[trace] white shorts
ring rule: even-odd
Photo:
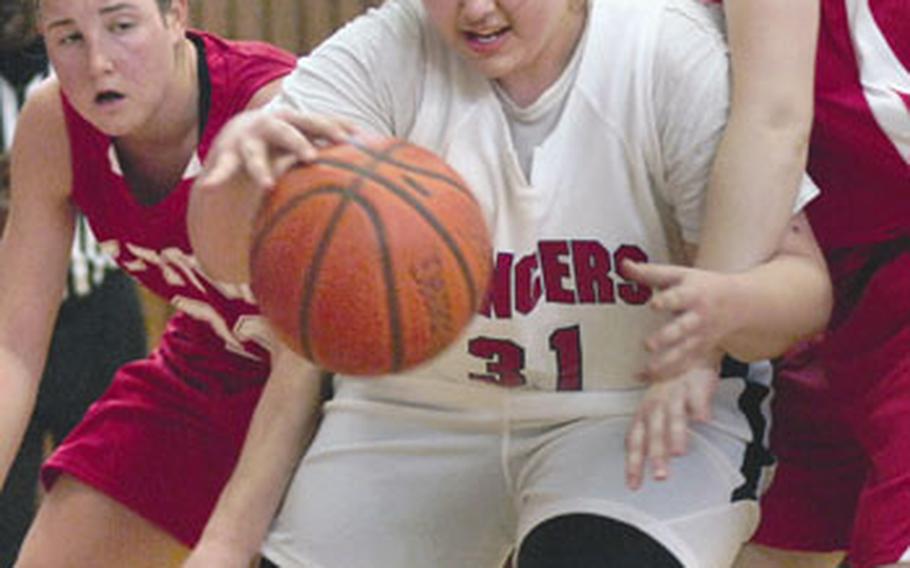
[[[562,514],[581,513],[601,515],[635,526],[661,543],[687,567],[728,567],[757,524],[758,508],[754,498],[764,464],[756,462],[763,446],[767,412],[747,418],[739,407],[766,406],[761,397],[748,396],[743,379],[722,380],[716,400],[713,423],[694,427],[688,454],[672,461],[669,481],[650,481],[633,493],[624,483],[624,436],[641,391],[582,393],[539,393],[392,378],[375,381],[339,380],[318,433],[297,472],[263,550],[268,558],[283,568],[501,568],[509,554],[536,525]]]

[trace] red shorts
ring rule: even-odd
[[[846,548],[853,568],[866,568],[910,559],[910,365],[910,250],[881,267],[864,287],[865,292],[821,346],[798,350],[786,359],[776,380],[771,447],[779,462],[772,486],[762,499],[762,521],[753,541],[776,548],[820,552]]]
[[[148,359],[126,365],[118,372],[106,393],[89,409],[84,418],[52,455],[42,468],[42,480],[49,489],[60,474],[67,474],[111,497],[168,532],[187,546],[195,544],[235,464],[267,371],[266,364],[227,354],[200,358],[199,346],[182,338],[165,337],[160,349]],[[231,379],[259,377],[259,380],[226,381],[228,375]],[[217,376],[232,368],[235,372]],[[200,372],[201,364],[209,367]]]

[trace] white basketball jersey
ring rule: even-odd
[[[586,33],[578,48],[582,51],[573,84],[556,127],[535,151],[529,177],[524,174],[514,149],[506,116],[492,84],[455,54],[430,27],[419,0],[391,1],[366,18],[379,19],[384,25],[350,25],[344,45],[331,41],[302,63],[286,87],[294,96],[283,101],[333,113],[341,112],[386,134],[398,136],[434,150],[462,174],[481,204],[493,236],[495,273],[488,303],[459,340],[436,360],[409,373],[431,380],[481,382],[543,390],[594,390],[640,387],[633,375],[644,367],[643,339],[661,323],[647,304],[652,292],[621,277],[622,260],[679,262],[682,240],[696,241],[702,201],[714,148],[722,130],[726,111],[726,56],[708,7],[677,0],[592,0],[587,27],[600,33]],[[658,41],[668,11],[681,5],[702,31],[692,42],[706,50],[705,59],[690,62],[702,74],[687,79],[688,69],[665,71],[673,65]],[[679,99],[696,98],[697,106],[658,99],[662,90],[686,89]],[[400,37],[420,34],[423,50],[401,49]],[[336,75],[331,92],[323,76]],[[370,62],[352,65],[352,55]]]

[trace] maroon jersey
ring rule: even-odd
[[[201,272],[190,248],[186,224],[186,209],[192,181],[216,134],[231,116],[244,109],[258,89],[288,73],[296,63],[294,56],[262,43],[230,42],[201,32],[190,33],[199,55],[201,135],[197,151],[181,182],[162,201],[146,206],[135,199],[120,172],[110,139],[79,116],[64,98],[64,109],[73,159],[72,199],[85,213],[101,243],[125,270],[179,309],[152,356],[123,366],[116,374],[109,390],[91,407],[80,424],[55,451],[42,468],[42,478],[47,488],[64,473],[112,498],[162,528],[188,546],[195,544],[217,499],[236,462],[253,411],[270,368],[257,307],[246,289],[214,283]]]
[[[815,118],[809,154],[809,171],[822,193],[807,209],[820,244],[826,249],[875,243],[910,234],[910,70],[910,17],[906,0],[822,0],[821,19],[816,73]]]
[[[815,115],[809,155],[809,173],[821,190],[821,195],[808,206],[807,211],[820,244],[825,250],[885,241],[910,234],[910,70],[910,19],[906,0],[821,0],[821,18],[816,62]],[[722,3],[718,0],[705,0],[710,3]]]
[[[73,159],[72,199],[88,218],[99,241],[121,266],[148,288],[177,307],[180,315],[174,318],[170,327],[178,326],[181,336],[191,336],[193,340],[184,344],[192,359],[208,367],[197,371],[202,375],[216,374],[230,381],[242,381],[246,378],[264,379],[267,367],[248,364],[252,360],[266,364],[268,359],[257,309],[247,288],[216,283],[203,274],[190,248],[186,223],[186,212],[190,190],[201,161],[205,159],[213,139],[229,118],[244,109],[257,90],[290,71],[297,62],[290,54],[261,42],[230,42],[202,32],[191,32],[189,36],[201,53],[199,71],[202,115],[201,134],[196,154],[180,183],[160,202],[149,205],[138,203],[121,174],[111,139],[80,116],[64,97],[64,107]],[[192,365],[187,370],[188,380],[210,380],[205,376],[194,377]]]

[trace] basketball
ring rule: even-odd
[[[250,262],[251,286],[262,311],[286,345],[325,370],[352,375],[379,375],[399,372],[431,359],[455,340],[482,303],[491,273],[491,243],[482,211],[462,178],[431,151],[397,139],[384,138],[365,144],[346,144],[324,148],[315,162],[290,169],[266,196],[254,222]]]

